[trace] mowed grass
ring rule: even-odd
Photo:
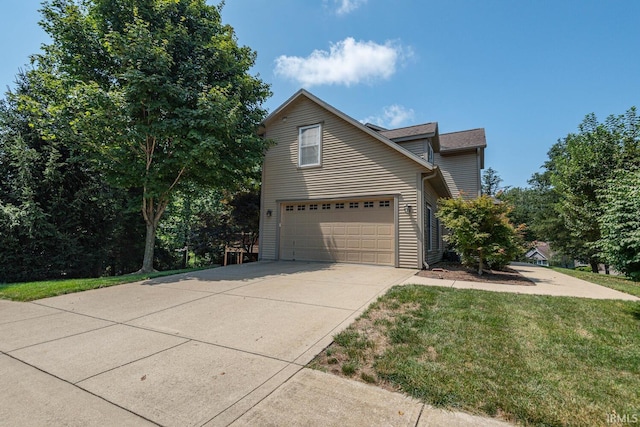
[[[622,276],[599,274],[577,270],[556,267],[552,267],[553,270],[584,280],[603,286],[607,287],[640,297],[640,282],[635,282]]]
[[[70,279],[3,284],[0,284],[0,299],[7,299],[17,301],[29,301],[71,293],[129,283],[194,271],[200,269],[185,269],[183,270],[174,270],[158,272],[96,278]]]
[[[636,302],[511,294],[417,286],[394,287],[376,302],[349,328],[335,337],[335,342],[310,365],[371,383],[401,388],[404,392],[434,406],[483,414],[534,426],[606,426],[614,414],[640,415],[640,303]]]

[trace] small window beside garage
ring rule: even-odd
[[[331,204],[327,203],[323,203],[322,206],[322,210],[327,210],[331,209]]]
[[[286,205],[285,210],[286,211],[292,211],[294,210],[294,206],[292,205]]]
[[[318,210],[318,204],[310,204],[309,206],[309,210]]]
[[[379,207],[390,207],[390,201],[388,200],[383,200],[385,201],[380,201],[379,203]]]
[[[359,202],[351,202],[350,201],[349,206],[350,209],[359,208]]]
[[[343,203],[336,203],[335,205],[335,209],[343,209],[345,208],[345,204]]]
[[[300,211],[304,211],[306,209],[306,205],[297,205],[297,210]]]
[[[364,204],[364,208],[373,208],[374,206],[374,202],[372,201],[365,201]]]

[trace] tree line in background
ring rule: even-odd
[[[249,73],[257,54],[247,47],[238,46],[233,28],[221,22],[220,7],[207,5],[204,0],[53,0],[43,3],[41,24],[52,40],[38,55],[33,55],[31,67],[17,76],[16,88],[7,92],[0,109],[0,282],[116,274],[172,267],[218,263],[225,245],[235,241],[240,234],[249,246],[257,235],[260,163],[268,142],[259,137],[256,130],[266,113],[261,106],[270,94],[269,86]]]
[[[542,172],[533,175],[527,188],[508,188],[498,194],[498,198],[511,204],[514,208],[509,215],[514,224],[526,224],[525,239],[530,242],[537,240],[549,242],[553,250],[567,260],[578,260],[589,264],[593,272],[598,272],[598,264],[610,265],[634,280],[640,280],[640,119],[634,106],[622,115],[611,115],[603,122],[599,122],[594,114],[588,114],[578,128],[578,132],[567,135],[551,147]],[[500,183],[499,177],[496,185],[494,172],[493,179],[485,174],[483,186],[495,192]]]

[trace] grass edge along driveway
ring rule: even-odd
[[[148,273],[137,273],[118,276],[113,276],[94,278],[87,278],[52,280],[4,284],[0,283],[0,299],[4,299],[24,302],[71,293],[135,282],[161,277],[201,270],[206,268],[163,271]]]
[[[635,282],[623,276],[609,275],[564,268],[556,267],[550,267],[555,271],[564,274],[596,284],[630,294],[635,296],[640,297],[640,282]]]
[[[363,381],[398,389],[431,405],[492,416],[529,425],[561,425],[606,426],[616,416],[640,417],[640,302],[512,294],[409,285],[393,288],[369,307],[355,323],[335,337],[335,342],[318,356],[309,366]]]

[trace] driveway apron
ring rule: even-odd
[[[294,262],[261,262],[208,270],[23,303],[0,301],[0,384],[4,392],[0,413],[0,425],[230,425],[302,370],[303,366],[332,341],[333,335],[347,326],[381,293],[412,276],[416,271],[374,266]],[[415,408],[412,402],[405,411],[415,420]]]

